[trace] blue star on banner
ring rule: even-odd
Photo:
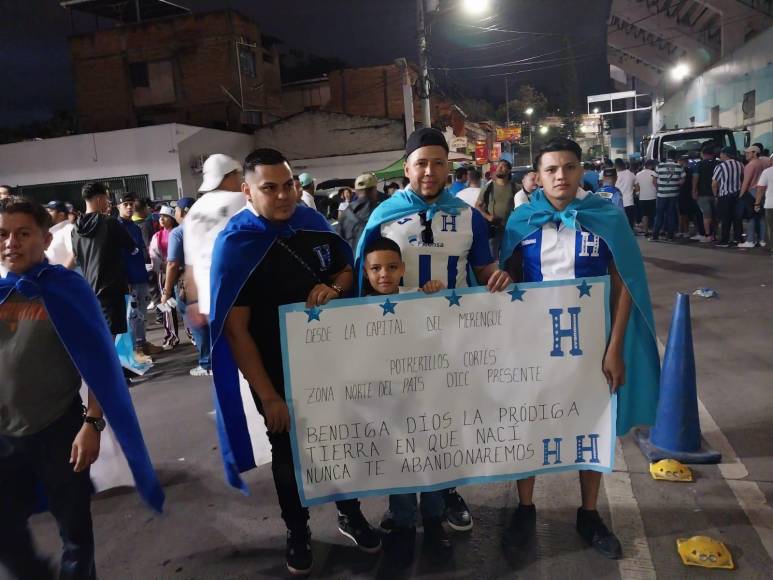
[[[588,285],[586,280],[582,280],[582,284],[576,286],[576,287],[579,291],[579,297],[587,296],[591,296],[590,290],[592,287],[592,285]]]
[[[385,316],[390,313],[395,315],[395,311],[396,303],[391,302],[387,297],[385,303],[381,304],[380,305],[383,310],[383,316]]]
[[[514,288],[508,293],[511,297],[511,302],[518,300],[519,301],[523,302],[523,295],[527,292],[518,288],[518,286],[514,286]]]
[[[320,315],[322,311],[319,307],[315,306],[311,308],[304,310],[308,317],[307,324],[315,320],[320,321]]]
[[[461,298],[460,296],[456,294],[455,290],[453,291],[452,291],[451,295],[445,297],[449,302],[449,307],[455,306],[459,306],[460,308],[460,302]]]

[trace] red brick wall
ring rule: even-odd
[[[167,122],[171,120],[205,126],[227,127],[233,130],[240,130],[240,113],[238,107],[221,89],[221,84],[239,100],[240,94],[236,41],[242,39],[247,43],[258,45],[255,54],[257,79],[242,75],[245,108],[278,109],[281,101],[278,60],[274,51],[272,64],[264,62],[258,26],[235,12],[219,12],[164,19],[120,27],[70,38],[70,47],[76,84],[77,108],[82,130],[108,130],[136,126],[141,118]],[[176,101],[173,105],[135,109],[129,77],[129,63],[165,60],[171,61],[174,78]]]
[[[365,116],[401,119],[404,113],[401,70],[395,65],[381,66],[333,71],[328,75],[331,94],[331,99],[325,110]],[[432,96],[431,101],[431,112],[433,120],[450,120],[451,104],[440,96]],[[414,113],[416,121],[420,121],[420,101],[414,92]],[[411,71],[411,77],[415,82],[416,74]]]

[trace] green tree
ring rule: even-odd
[[[509,118],[511,123],[515,124],[528,122],[529,118],[525,112],[528,108],[532,108],[533,112],[530,118],[532,122],[536,122],[540,117],[545,115],[548,109],[548,102],[546,97],[532,86],[527,84],[520,84],[513,93],[514,86],[511,84],[511,94],[514,94],[514,98],[511,98],[508,104],[503,104],[497,109],[495,119],[503,126],[506,122],[509,108]]]

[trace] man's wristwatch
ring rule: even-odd
[[[334,283],[333,283],[329,285],[332,289],[338,293],[339,297],[343,296],[344,292],[344,289],[340,286]]]
[[[83,417],[84,423],[90,424],[99,434],[104,430],[106,426],[106,422],[103,418],[91,417],[86,414],[87,411],[84,405],[83,409]]]

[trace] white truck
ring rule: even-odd
[[[642,159],[653,159],[657,162],[665,161],[668,150],[676,150],[678,156],[687,155],[692,159],[700,159],[701,148],[708,142],[713,142],[717,148],[731,147],[737,152],[749,146],[750,136],[750,131],[736,131],[726,128],[708,126],[673,130],[646,136],[642,139],[640,152]]]

